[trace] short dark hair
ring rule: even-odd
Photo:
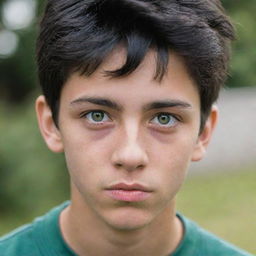
[[[79,71],[82,75],[90,76],[99,66],[115,47],[121,44],[127,49],[127,55],[126,64],[114,71],[106,71],[106,75],[113,77],[120,77],[128,75],[134,71],[143,60],[149,49],[154,49],[157,54],[155,79],[161,80],[167,69],[170,49],[176,52],[183,57],[187,70],[198,87],[201,104],[201,131],[210,112],[213,103],[217,100],[220,88],[226,80],[228,69],[228,62],[230,55],[230,41],[234,39],[234,29],[226,14],[219,0],[48,0],[44,16],[41,22],[40,31],[37,43],[37,56],[39,79],[42,89],[52,113],[54,121],[58,125],[58,114],[59,100],[62,87],[72,72]]]

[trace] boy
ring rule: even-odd
[[[250,255],[205,231],[175,211],[175,197],[183,182],[190,162],[201,160],[216,124],[218,113],[213,104],[217,98],[219,90],[226,78],[229,55],[229,44],[235,35],[232,26],[226,17],[219,1],[215,0],[157,0],[49,0],[41,26],[37,47],[39,80],[44,93],[36,101],[36,110],[40,129],[47,146],[54,152],[64,152],[70,176],[71,190],[71,200],[56,208],[44,216],[3,238],[0,243],[0,254],[9,256],[66,255],[97,256],[101,255],[112,256],[205,256]]]

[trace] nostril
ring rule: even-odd
[[[122,164],[118,163],[116,163],[116,167],[120,168],[121,166],[122,168]]]
[[[116,163],[115,166],[117,169],[126,168],[124,169],[131,170],[141,170],[145,167],[144,166],[143,164],[139,165],[135,166],[137,165],[133,165],[129,166],[128,164]]]

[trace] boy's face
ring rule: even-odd
[[[174,198],[184,179],[190,161],[196,161],[201,159],[211,134],[216,118],[216,110],[212,111],[203,133],[199,137],[200,115],[200,104],[199,95],[196,87],[186,70],[181,59],[176,54],[171,54],[167,74],[160,83],[152,79],[155,73],[155,56],[153,52],[148,53],[142,65],[129,76],[120,78],[109,78],[104,75],[103,70],[114,70],[122,65],[125,59],[123,51],[119,50],[113,53],[91,77],[84,77],[74,73],[66,83],[61,93],[59,119],[59,131],[55,128],[48,108],[42,96],[37,100],[37,111],[41,130],[48,146],[54,151],[60,151],[64,150],[72,184],[72,200],[90,215],[117,229],[135,229],[146,225],[174,206]]]

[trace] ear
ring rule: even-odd
[[[38,122],[41,134],[43,137],[49,149],[54,152],[63,152],[63,145],[61,136],[60,132],[56,126],[54,122],[52,117],[52,113],[46,101],[44,96],[40,95],[37,99],[35,103],[35,107],[37,115]]]
[[[217,123],[218,117],[218,110],[217,106],[213,106],[211,110],[210,114],[206,122],[203,130],[199,136],[196,144],[194,150],[191,161],[200,161],[204,156],[206,152],[206,149],[211,139],[212,135]]]

